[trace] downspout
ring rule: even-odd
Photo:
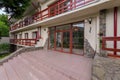
[[[117,37],[117,16],[118,8],[116,6],[114,9],[114,37]],[[117,48],[117,42],[118,41],[114,40],[114,55],[117,55],[117,52],[115,51]]]

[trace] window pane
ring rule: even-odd
[[[81,51],[83,54],[84,42],[84,23],[82,22],[74,24],[73,25],[73,42],[72,40],[73,48],[73,53],[81,54]]]

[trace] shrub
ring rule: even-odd
[[[5,51],[9,51],[10,47],[10,44],[6,43],[2,43],[1,45],[0,43],[0,52]]]

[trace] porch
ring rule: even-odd
[[[91,75],[92,59],[86,58],[85,57],[71,54],[66,54],[59,52],[48,50],[40,50],[36,51],[28,52],[23,53],[3,64],[3,66],[0,66],[0,80],[91,80]]]

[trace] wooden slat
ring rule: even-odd
[[[0,80],[9,80],[7,75],[5,71],[3,66],[0,66]]]
[[[4,67],[9,78],[9,80],[20,80],[19,76],[18,78],[17,72],[16,74],[14,70],[9,64],[10,63],[4,63],[3,66]]]

